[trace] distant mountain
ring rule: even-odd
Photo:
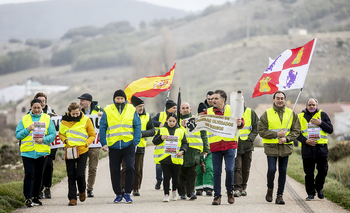
[[[112,22],[128,20],[132,25],[137,25],[142,21],[149,22],[155,19],[161,19],[180,18],[186,16],[188,12],[154,5],[142,2],[131,0],[54,0],[52,1],[38,2],[30,3],[16,4],[0,5],[0,41],[7,41],[12,38],[24,40],[31,38],[36,38],[55,39],[60,37],[70,29],[85,26],[93,26],[100,27]]]

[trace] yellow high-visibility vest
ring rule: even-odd
[[[70,128],[61,123],[60,130],[59,130],[62,135],[65,135],[69,145],[72,146],[85,146],[86,144],[86,140],[89,138],[88,133],[86,129],[86,125],[89,118],[90,117],[84,116],[79,120],[81,121],[77,122],[71,127]]]
[[[182,119],[180,119],[179,123],[181,127],[180,127],[184,132],[186,134],[186,138],[189,145],[189,147],[200,150],[200,152],[203,152],[203,142],[201,136],[200,131],[195,132],[190,135],[187,134],[187,129],[185,127],[181,126],[181,123]]]
[[[299,114],[298,115],[301,126],[301,132],[304,137],[308,139],[308,134],[307,130],[308,124],[307,120],[304,117],[304,112],[303,112]],[[317,140],[317,144],[326,144],[328,143],[328,139],[326,131],[325,133],[320,127],[320,139]],[[314,114],[312,118],[319,119],[321,118],[321,114],[322,110],[319,110],[318,112]],[[300,147],[302,144],[303,143],[300,143]]]
[[[23,152],[27,152],[34,151],[44,153],[50,153],[51,151],[51,149],[50,144],[46,144],[42,143],[42,144],[37,143],[33,140],[32,135],[33,131],[29,131],[31,132],[23,139],[21,141],[20,151]],[[46,127],[45,135],[47,135],[49,126],[51,121],[50,118],[50,116],[44,113],[42,113],[40,118],[39,121],[40,122],[45,123]],[[32,118],[30,114],[26,114],[22,119],[23,127],[26,128],[33,124]]]
[[[248,108],[248,106],[242,116],[244,120],[244,127],[241,129],[239,129],[239,138],[242,140],[247,140],[249,135],[251,132],[252,128],[251,123],[252,123],[251,116],[251,108]]]
[[[146,115],[140,115],[141,125],[141,131],[143,131],[147,130],[147,123],[149,122],[150,118],[149,114],[146,111]],[[138,143],[138,147],[146,147],[147,139],[148,138],[142,137],[139,144]]]
[[[285,111],[284,111],[282,123],[277,112],[272,108],[271,108],[267,110],[268,128],[269,131],[273,131],[277,133],[283,129],[286,131],[285,137],[286,136],[290,134],[290,129],[292,125],[293,117],[293,112],[291,109],[287,108],[285,108]],[[279,138],[271,139],[262,138],[262,142],[265,143],[278,144],[279,142]],[[288,124],[287,129],[285,129],[286,127],[288,121],[290,116],[291,116],[290,120]],[[294,142],[292,141],[288,142],[284,143],[286,144],[291,144]]]
[[[121,140],[125,142],[129,142],[129,141],[133,140],[134,129],[133,128],[133,120],[136,110],[134,106],[130,104],[126,104],[121,115],[118,110],[115,105],[116,104],[110,104],[112,105],[107,105],[104,109],[105,112],[107,116],[107,121],[108,125],[106,134],[107,144],[109,146],[111,146],[116,142]]]
[[[183,163],[183,156],[179,157],[178,158],[174,152],[174,154],[170,154],[166,153],[165,148],[166,150],[165,143],[165,139],[163,142],[155,147],[154,154],[154,161],[156,164],[160,164],[160,161],[166,158],[171,155],[172,163],[180,165],[184,164]],[[177,136],[178,138],[177,146],[176,148],[176,152],[177,154],[180,150],[182,144],[182,140],[185,133],[179,128],[178,127],[175,131],[174,136]],[[160,127],[160,135],[170,135],[168,130],[166,127],[162,127],[161,129]]]
[[[159,116],[158,121],[164,125],[164,123],[165,123],[167,118],[167,114],[166,111],[161,111],[163,112],[160,112]],[[157,135],[158,130],[159,132],[160,127],[155,127],[155,132]]]

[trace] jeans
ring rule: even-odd
[[[79,158],[66,160],[66,167],[68,179],[68,198],[69,200],[73,199],[77,200],[77,185],[78,187],[78,192],[80,193],[84,193],[86,189],[85,172],[86,164],[88,155],[87,151],[86,153],[80,155]]]
[[[133,191],[138,190],[142,187],[141,186],[142,181],[143,173],[144,153],[135,153],[135,163],[134,167],[135,171],[133,187]],[[121,173],[122,177],[121,182],[122,188],[125,188],[125,180],[126,168],[124,160],[122,162],[122,169]]]
[[[276,170],[277,170],[276,167],[277,159],[278,161],[278,167],[279,173],[278,182],[278,186],[277,195],[283,195],[286,179],[286,177],[288,161],[289,156],[285,157],[277,157],[267,156],[268,169],[267,174],[267,185],[268,189],[273,189],[274,187],[274,182]]]
[[[25,174],[23,188],[23,193],[26,199],[30,199],[33,197],[38,197],[41,188],[42,180],[43,173],[46,159],[44,157],[40,157],[36,159],[32,158],[24,157],[22,155],[22,158],[24,169]]]
[[[234,169],[235,157],[236,149],[229,149],[224,151],[212,152],[212,158],[214,174],[214,196],[218,196],[221,197],[221,183],[222,163],[223,158],[225,161],[225,168],[226,176],[225,183],[226,189],[227,191],[231,191],[233,190],[234,178]]]
[[[162,168],[160,164],[156,164],[156,180],[161,182],[162,180],[163,182],[162,172]]]

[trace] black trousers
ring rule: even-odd
[[[73,199],[77,200],[77,185],[79,193],[84,193],[86,189],[85,172],[86,165],[88,154],[87,152],[83,154],[77,159],[74,159],[66,160],[66,167],[68,179],[68,198],[69,200]]]
[[[175,191],[177,190],[178,184],[179,176],[181,165],[173,164],[161,164],[162,169],[163,173],[163,183],[164,195],[168,194],[169,196],[170,186],[170,179],[172,179],[172,190]]]
[[[22,155],[22,158],[24,169],[25,174],[23,186],[23,193],[26,199],[39,196],[40,188],[41,188],[43,172],[46,159],[44,157],[40,157],[36,159],[32,158],[24,157]]]
[[[190,167],[184,167],[182,164],[180,171],[178,189],[179,195],[185,195],[189,196],[190,194],[195,192],[195,186],[197,174],[196,169],[197,165],[194,165]]]
[[[308,195],[315,195],[315,190],[318,191],[323,189],[323,185],[324,185],[328,170],[328,159],[326,158],[318,158],[314,159],[303,159],[303,164],[305,175],[305,183],[306,191]],[[316,176],[316,180],[314,177],[315,165],[318,172]]]
[[[125,177],[125,193],[131,193],[131,192],[133,188],[134,177],[135,169],[134,171],[135,157],[135,146],[132,144],[127,147],[123,149],[109,149],[109,162],[111,179],[113,190],[116,195],[121,195],[122,193],[121,180],[121,166],[123,159],[125,162],[125,170],[126,168]]]
[[[53,163],[54,159],[55,161],[55,157],[56,155],[57,149],[51,149],[51,151],[50,155],[46,156],[46,163],[44,169],[42,184],[41,190],[39,191],[42,191],[44,187],[46,187],[51,188],[52,184],[53,165]]]

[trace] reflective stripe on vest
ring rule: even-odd
[[[164,112],[160,112],[159,116],[158,121],[164,125],[165,122],[167,117],[166,111],[162,111]],[[159,131],[160,127],[155,127],[156,135],[158,131]]]
[[[298,115],[301,126],[301,132],[304,137],[308,139],[307,124],[308,124],[307,120],[304,117],[305,112],[303,112],[299,114]],[[317,140],[317,144],[326,144],[328,143],[328,139],[326,131],[325,133],[320,127],[320,139]],[[319,119],[321,119],[321,114],[322,110],[319,110],[318,112],[314,114],[312,118]],[[303,143],[300,143],[300,147],[302,144]]]
[[[115,142],[120,141],[128,142],[132,140],[133,140],[134,129],[133,128],[133,121],[134,115],[136,110],[135,107],[130,104],[125,104],[125,106],[121,115],[119,112],[114,103],[105,107],[105,112],[107,116],[107,120],[108,126],[106,134],[107,144],[108,146],[112,146]]]
[[[176,154],[166,154],[165,151],[165,139],[163,142],[155,147],[154,154],[154,161],[156,164],[160,164],[160,161],[166,158],[171,155],[172,163],[180,165],[184,164],[183,163],[183,156],[179,157],[176,156]],[[177,154],[180,150],[182,144],[182,140],[185,133],[179,128],[178,127],[175,131],[174,136],[178,136],[178,139],[176,152]],[[162,127],[161,129],[160,127],[160,135],[170,135],[168,130],[166,127]]]
[[[291,109],[287,108],[285,108],[285,110],[283,114],[283,118],[282,123],[277,112],[272,108],[271,108],[267,110],[268,128],[269,131],[279,132],[280,131],[283,129],[285,129],[286,132],[286,136],[290,134],[290,129],[292,124],[293,118],[293,113]],[[279,139],[278,138],[272,139],[267,139],[263,138],[262,141],[264,143],[273,143],[277,144],[279,143]],[[290,121],[288,124],[287,130],[286,128],[286,126],[290,116],[291,116]],[[289,142],[284,144],[291,144],[294,142],[292,141]]]
[[[222,137],[214,135],[216,134],[209,133],[208,138],[209,143],[214,143],[219,142],[223,140],[224,141],[237,141],[237,137],[236,135],[234,139],[230,138]],[[226,105],[225,107],[224,116],[231,117],[231,109],[230,105]],[[211,108],[207,109],[207,114],[210,114],[215,115],[214,111],[212,106]]]
[[[248,108],[248,106],[242,116],[244,120],[244,127],[241,129],[239,129],[239,136],[241,140],[247,140],[250,133],[252,129],[251,122],[252,124],[251,115],[251,108]]]
[[[200,152],[203,152],[203,142],[200,133],[200,131],[195,132],[190,135],[187,134],[187,129],[185,127],[181,126],[180,128],[183,130],[186,136],[187,141],[189,145],[189,147],[200,150]],[[182,118],[181,120],[180,118],[179,124],[181,125]]]
[[[50,144],[46,144],[42,143],[42,144],[37,143],[33,140],[32,135],[33,131],[29,131],[31,132],[23,139],[21,141],[20,151],[23,152],[27,152],[34,151],[38,152],[45,153],[45,152],[50,153],[51,149]],[[45,129],[46,127],[45,135],[47,135],[49,126],[51,121],[50,118],[50,116],[44,113],[42,113],[40,118],[39,121],[40,122],[45,123]],[[26,114],[22,119],[23,127],[26,128],[33,124],[32,118],[30,114]]]
[[[86,125],[89,118],[90,117],[84,116],[80,119],[80,121],[75,123],[73,126],[69,127],[66,126],[62,123],[61,122],[60,133],[63,135],[65,135],[68,141],[68,144],[71,146],[82,146],[86,145],[86,142],[85,142],[88,137],[88,133],[86,130]]]
[[[147,112],[146,115],[140,115],[141,125],[141,131],[144,131],[148,129],[146,129],[147,127],[147,123],[149,122],[150,118],[149,114]],[[142,137],[139,144],[138,143],[138,147],[146,147],[147,139],[148,138]]]

